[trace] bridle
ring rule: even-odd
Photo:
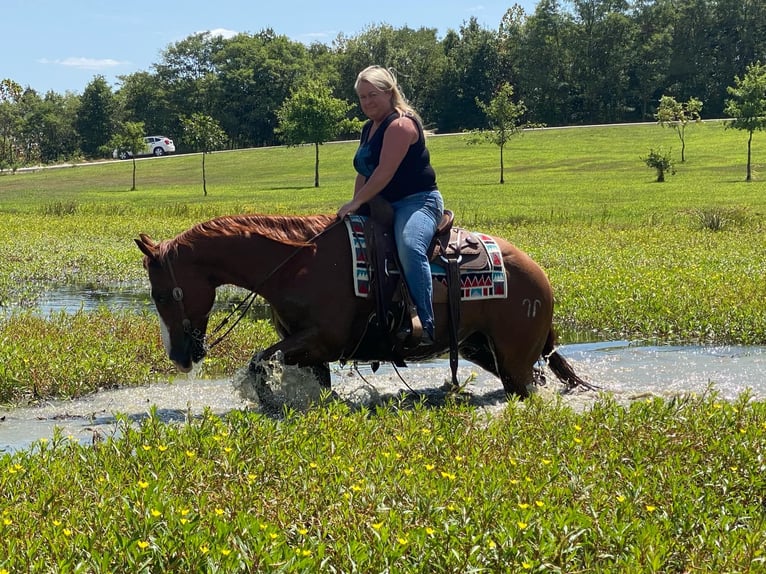
[[[184,333],[201,344],[204,351],[206,352],[220,344],[244,317],[257,297],[258,292],[272,276],[291,260],[304,248],[298,247],[274,268],[238,303],[220,323],[210,331],[210,336],[214,336],[222,330],[234,316],[238,314],[236,320],[222,333],[211,342],[207,342],[207,336],[198,329],[192,329],[192,324],[185,311],[183,290],[179,285],[175,275],[171,259],[168,257],[164,259],[163,265],[168,271],[173,286],[171,293],[180,308]],[[336,220],[306,242],[306,244],[311,244],[339,224],[343,220]]]
[[[183,301],[184,297],[183,289],[178,285],[170,258],[166,258],[163,262],[163,266],[167,268],[173,285],[171,293],[173,299],[178,305],[181,312],[182,322],[182,326],[185,334],[189,336],[194,340],[202,343],[204,348],[205,337],[202,332],[197,329],[192,329],[192,324],[186,313]]]

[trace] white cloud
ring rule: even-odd
[[[89,70],[101,70],[115,67],[128,63],[108,58],[102,59],[79,57],[69,57],[62,59],[49,59],[45,58],[37,60],[39,63],[63,66]]]
[[[204,33],[206,33],[212,37],[219,36],[225,39],[229,39],[239,34],[239,32],[234,31],[222,28],[215,28],[217,29],[201,31]]]
[[[300,36],[302,38],[304,38],[309,41],[322,41],[329,38],[337,36],[337,32],[331,31],[325,32],[319,32],[307,33]]]

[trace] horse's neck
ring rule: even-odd
[[[258,291],[263,285],[299,248],[279,243],[257,235],[247,236],[222,236],[210,238],[200,242],[194,249],[195,256],[200,263],[211,270],[211,276],[216,286],[229,284],[248,289]]]

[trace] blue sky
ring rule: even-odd
[[[485,27],[496,29],[505,11],[515,2],[498,0],[383,0],[379,2],[318,0],[1,0],[2,36],[0,43],[0,79],[8,78],[43,93],[49,90],[81,92],[96,74],[103,75],[113,87],[117,87],[117,76],[150,69],[167,46],[197,32],[219,30],[228,34],[241,32],[256,33],[269,26],[277,33],[308,44],[314,41],[329,43],[341,32],[347,36],[356,35],[370,25],[385,23],[397,27],[407,26],[437,28],[440,38],[450,29],[456,30],[473,15]],[[530,14],[538,0],[516,0]]]

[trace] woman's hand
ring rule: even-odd
[[[358,210],[362,206],[354,199],[341,206],[338,211],[337,214],[338,219],[343,220],[346,215],[352,214]]]

